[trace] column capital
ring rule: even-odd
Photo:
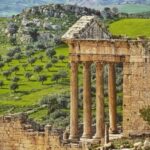
[[[102,61],[95,61],[95,64],[102,64],[103,66],[104,62]]]
[[[93,63],[90,61],[84,61],[83,64],[85,66],[89,66]]]
[[[79,62],[77,61],[71,61],[70,64],[77,64],[78,66]]]

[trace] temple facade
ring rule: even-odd
[[[113,39],[109,33],[104,26],[96,17],[92,16],[83,16],[76,24],[71,27],[68,31],[62,38],[68,45],[70,50],[71,76],[70,88],[71,94],[70,123],[70,139],[73,140],[95,139],[100,140],[104,139],[105,118],[104,113],[104,85],[103,81],[104,65],[108,64],[108,87],[109,109],[109,124],[111,133],[117,133],[117,114],[116,91],[116,77],[115,68],[116,64],[121,63],[123,64],[123,135],[128,136],[132,134],[141,133],[150,133],[150,127],[147,122],[144,121],[140,114],[140,109],[149,105],[150,105],[150,42],[145,40],[132,40],[121,38],[123,39]],[[83,64],[83,132],[82,137],[79,137],[78,128],[78,68],[79,64]],[[90,70],[93,62],[96,66],[96,132],[94,136],[92,133],[92,112],[91,89],[91,72]]]

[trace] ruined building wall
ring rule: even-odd
[[[130,58],[130,62],[128,63],[124,63],[123,78],[123,105],[123,129],[124,135],[134,134],[149,133],[150,131],[150,127],[147,122],[145,122],[141,116],[140,111],[143,107],[147,107],[150,103],[150,55],[146,52],[149,51],[146,47],[146,43],[141,43],[143,42],[137,43],[139,42],[130,44],[130,51],[131,53]]]
[[[72,144],[64,145],[61,142],[61,140],[60,135],[51,131],[48,126],[47,126],[43,132],[35,131],[32,129],[32,125],[27,122],[27,118],[23,115],[21,116],[11,116],[1,117],[0,120],[0,150],[84,150],[81,148],[79,148],[79,145],[70,145]]]

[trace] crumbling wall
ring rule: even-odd
[[[61,137],[57,131],[51,131],[51,127],[49,126],[45,126],[45,129],[40,131],[36,131],[33,127],[32,124],[29,123],[26,115],[21,115],[17,116],[9,116],[1,117],[0,120],[0,150],[81,150],[85,149],[80,148],[79,144],[63,144],[61,140]]]
[[[136,42],[132,43],[130,43],[130,60],[128,63],[124,63],[123,74],[123,131],[125,136],[131,135],[146,134],[150,134],[150,127],[147,122],[144,121],[140,113],[141,109],[150,105],[150,55],[148,54],[149,50],[150,49],[146,47],[148,43]]]

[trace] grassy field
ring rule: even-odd
[[[123,19],[112,23],[111,25],[110,23],[109,30],[113,35],[125,35],[130,37],[134,37],[143,36],[150,37],[150,19]]]
[[[53,64],[52,68],[49,69],[49,71],[46,69],[44,67],[46,63],[50,62],[50,58],[46,56],[44,51],[40,52],[36,52],[34,56],[35,57],[39,57],[37,56],[42,55],[44,56],[43,61],[37,60],[33,66],[32,67],[29,63],[26,69],[26,71],[23,69],[22,64],[26,63],[28,59],[25,57],[20,60],[20,62],[17,60],[13,60],[9,65],[5,64],[5,66],[1,72],[0,75],[0,80],[4,80],[4,85],[0,90],[0,113],[2,114],[11,110],[13,112],[17,112],[21,110],[19,109],[25,110],[28,108],[36,106],[39,102],[43,96],[50,94],[59,93],[66,91],[69,89],[69,80],[67,77],[63,82],[59,83],[56,83],[56,81],[51,81],[51,79],[52,75],[57,73],[57,72],[61,70],[65,70],[69,72],[68,64],[68,60],[66,56],[66,58],[63,62],[59,60],[60,61],[55,64]],[[41,82],[37,81],[38,77],[38,74],[33,71],[34,66],[37,66],[35,65],[40,65],[44,68],[40,75],[46,75],[48,76],[48,80],[42,86]],[[16,76],[19,77],[20,79],[19,84],[19,88],[16,93],[13,93],[9,88],[9,87],[12,82],[12,78]],[[17,65],[20,69],[16,74],[14,72],[7,80],[2,74],[2,72],[8,70],[12,67]],[[63,55],[67,56],[68,54],[68,47],[65,45],[59,46],[61,47],[56,48],[57,56]],[[25,72],[30,72],[33,74],[30,81],[29,81],[24,77]]]

